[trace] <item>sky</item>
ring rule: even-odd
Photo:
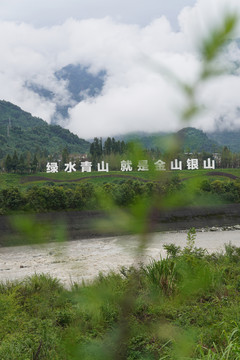
[[[152,132],[163,131],[175,131],[186,126],[195,126],[205,131],[240,128],[240,79],[239,75],[240,51],[236,42],[231,43],[219,60],[220,65],[228,70],[225,74],[199,87],[198,100],[206,110],[190,123],[182,123],[179,114],[186,104],[186,100],[182,92],[166,73],[170,72],[181,81],[191,85],[198,77],[202,64],[198,51],[201,40],[207,37],[212,28],[219,25],[226,11],[240,12],[240,0],[234,0],[129,0],[35,0],[0,0],[0,98],[15,104],[50,123],[56,110],[56,104],[61,105],[71,104],[67,119],[58,118],[60,123],[82,138],[92,138],[96,136],[110,136],[138,131]],[[86,66],[93,75],[102,70],[106,71],[105,83],[101,93],[93,99],[87,97],[79,103],[73,101],[67,89],[67,82],[54,77],[55,72],[70,64]],[[28,83],[33,83],[50,91],[56,95],[51,99],[44,99],[27,87]],[[240,37],[240,32],[238,28],[234,38]]]

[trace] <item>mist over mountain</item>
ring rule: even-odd
[[[157,12],[149,23],[142,26],[136,23],[128,24],[110,17],[78,19],[73,16],[57,26],[39,27],[23,22],[0,21],[0,28],[2,35],[2,55],[0,59],[1,79],[0,98],[16,104],[30,113],[52,123],[61,125],[83,138],[101,137],[140,131],[151,133],[162,131],[173,132],[180,130],[183,126],[180,115],[186,104],[184,93],[175,83],[183,83],[191,87],[198,79],[202,64],[201,45],[205,38],[214,28],[219,26],[224,13],[225,5],[215,0],[199,0],[191,7],[186,7],[178,14],[179,29],[173,28],[167,17]],[[231,43],[227,44],[217,58],[213,67],[219,75],[199,86],[197,97],[200,108],[207,110],[186,125],[211,132],[217,129],[236,129],[240,123],[239,104],[240,83],[239,68],[240,50],[238,44],[240,33],[239,28]],[[177,82],[169,80],[168,73],[173,75]],[[218,68],[225,70],[219,74]]]
[[[82,154],[88,152],[90,148],[90,143],[58,125],[54,124],[49,124],[40,118],[34,117],[17,106],[9,102],[2,100],[0,103],[0,159],[2,159],[8,154],[12,154],[15,150],[20,153],[28,151],[32,153],[39,151],[44,151],[51,155],[61,152],[66,146],[70,153],[75,153]],[[220,152],[225,145],[233,152],[240,152],[240,131],[228,131],[205,133],[201,130],[190,127],[186,127],[177,132],[161,132],[148,134],[144,132],[138,132],[126,134],[121,136],[116,135],[114,140],[124,140],[125,142],[136,141],[140,143],[143,148],[150,149],[157,149],[163,152],[167,151],[171,142],[176,140],[176,135],[180,142],[179,152],[207,152],[211,153]],[[103,138],[103,143],[106,139],[107,138]]]
[[[217,131],[209,133],[207,133],[208,138],[219,144],[221,146],[226,146],[233,152],[240,152],[240,130],[236,130],[234,131]]]
[[[157,148],[161,151],[165,152],[170,143],[176,134],[181,143],[181,151],[186,152],[200,152],[204,151],[212,153],[221,151],[224,146],[228,147],[230,151],[235,152],[240,152],[240,131],[235,130],[231,131],[225,130],[224,131],[206,132],[192,127],[188,127],[182,129],[177,132],[162,132],[152,133],[138,132],[115,136],[115,139],[119,140],[130,141],[136,141],[140,143],[143,147],[148,149]]]
[[[62,124],[66,123],[69,115],[68,110],[78,103],[87,98],[93,98],[97,96],[101,93],[106,75],[105,69],[94,74],[90,73],[89,67],[78,64],[70,64],[53,73],[56,83],[63,83],[66,91],[63,95],[59,94],[58,89],[50,90],[34,81],[30,82],[26,82],[26,87],[31,90],[45,100],[50,100],[56,103],[56,110],[51,119],[51,124]]]
[[[94,109],[99,104],[100,110],[109,108],[109,112],[113,112],[113,105],[120,102],[122,95],[126,96],[130,89],[127,78],[123,77],[121,85],[124,90],[118,98],[114,95],[116,85],[111,79],[112,75],[106,70],[97,70],[93,71],[92,62],[89,60],[89,65],[78,63],[69,64],[61,68],[53,73],[51,81],[44,84],[37,78],[25,82],[25,87],[40,97],[44,103],[48,102],[55,105],[55,111],[53,111],[50,119],[50,123],[67,127],[79,134],[79,129],[81,126],[85,127],[86,120],[91,122],[92,126],[96,127],[98,133],[93,135],[99,136],[99,116],[97,110],[91,113],[91,109]],[[231,96],[230,102],[234,102],[232,109],[226,112],[227,108],[219,106],[219,110],[214,116],[214,120],[204,116],[198,121],[191,124],[192,127],[198,128],[208,133],[210,138],[217,141],[214,135],[210,135],[216,132],[215,129],[220,129],[231,133],[230,127],[235,128],[239,127],[240,109],[240,103],[238,99],[233,101]],[[228,81],[235,82],[232,86],[238,86],[240,71],[240,39],[231,40],[224,50],[221,60],[223,65],[228,69],[229,76],[225,77],[226,85],[219,93],[219,101],[225,96],[225,92],[230,86]],[[132,112],[133,116],[128,126],[135,122],[138,116],[138,104],[134,105],[134,111],[132,108],[132,99],[130,95],[127,101],[130,110],[128,116]],[[115,122],[116,129],[121,128],[120,123],[126,123],[125,117],[120,119],[119,114],[116,107],[116,112],[112,117],[112,123]],[[144,96],[145,89],[149,85],[142,83],[143,102],[145,101]],[[77,118],[76,108],[86,109]],[[100,104],[105,98],[107,92],[109,95],[108,103]],[[172,123],[172,118],[171,121],[167,121],[163,126],[164,131],[168,132],[166,123]],[[156,94],[151,93],[152,99],[155,99],[159,89],[155,89]],[[219,134],[218,141],[223,145],[223,139]],[[126,108],[126,101],[122,98],[123,104],[122,108]],[[75,113],[75,124],[73,127],[72,116]],[[143,118],[139,121],[140,131],[142,127]],[[149,117],[154,116],[150,108],[149,108]],[[238,148],[237,144],[233,146],[234,152]],[[106,84],[107,86],[103,94],[102,91]],[[231,140],[226,142],[232,146],[232,145]],[[139,81],[142,81],[140,74],[139,75]],[[119,79],[116,84],[119,86]],[[146,101],[149,101],[147,94]],[[159,109],[160,113],[163,109]],[[176,130],[176,127],[171,130]]]

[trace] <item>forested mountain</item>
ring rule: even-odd
[[[57,125],[50,125],[40,118],[34,117],[17,106],[9,102],[2,100],[0,103],[0,159],[4,159],[7,154],[13,155],[14,151],[20,154],[28,151],[32,154],[40,151],[50,155],[60,154],[66,147],[69,153],[77,153],[82,154],[90,151],[90,143],[80,138],[69,131]],[[202,131],[194,128],[189,127],[180,130],[176,134],[179,140],[179,151],[184,152],[219,152],[223,146],[227,146],[232,152],[240,152],[240,131],[236,132],[218,132],[206,134]],[[169,144],[174,139],[174,134],[166,133],[156,133],[152,134],[140,133],[135,133],[122,136],[115,136],[116,141],[121,141],[128,142],[132,140],[137,141],[146,149],[157,149],[161,152],[165,152],[169,148]]]
[[[152,134],[140,133],[129,134],[124,136],[115,137],[115,138],[126,141],[138,141],[144,148],[151,149],[158,149],[162,152],[165,152],[169,147],[172,141],[176,142],[175,134],[179,142],[179,151],[186,152],[203,152],[201,151],[210,152],[214,152],[218,151],[221,147],[217,142],[210,139],[208,137],[203,131],[193,128],[189,127],[180,130],[176,134],[170,133],[156,133]],[[240,146],[239,149],[240,152]]]
[[[182,147],[183,151],[198,152],[203,152],[201,151],[210,152],[215,152],[219,150],[220,148],[219,144],[217,142],[210,139],[208,137],[202,130],[199,130],[195,128],[189,127],[185,128],[184,128],[177,132],[177,136],[178,136],[182,145]]]
[[[207,133],[208,138],[212,139],[215,142],[222,146],[226,146],[233,152],[240,152],[240,132],[239,130],[237,131],[229,131],[219,132],[219,131],[211,133]]]
[[[79,153],[84,153],[89,151],[90,143],[80,138],[72,133],[68,130],[64,129],[58,125],[51,125],[39,118],[35,117],[13,104],[2,100],[0,103],[0,159],[5,157],[8,154],[13,154],[15,150],[19,153],[22,153],[26,151],[33,153],[40,150],[50,154],[55,154],[62,151],[66,146],[70,153],[76,152]]]

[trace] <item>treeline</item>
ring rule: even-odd
[[[0,167],[1,171],[9,173],[26,174],[30,174],[38,172],[46,172],[46,166],[48,162],[57,162],[60,171],[64,171],[65,167],[65,163],[68,163],[69,161],[76,162],[79,168],[80,167],[80,163],[82,159],[80,154],[77,159],[74,155],[70,155],[68,147],[65,147],[61,152],[50,155],[46,149],[42,150],[37,149],[33,154],[28,151],[18,154],[15,150],[12,156],[9,152],[4,160],[0,163]]]
[[[165,194],[181,189],[182,185],[178,178],[174,178],[163,184],[150,182],[144,183],[133,180],[124,181],[120,184],[113,184],[107,183],[102,186],[97,186],[90,183],[77,184],[70,184],[57,185],[50,183],[44,186],[34,186],[26,190],[23,190],[17,187],[11,187],[0,190],[0,213],[4,214],[13,211],[30,211],[38,212],[72,210],[87,210],[100,209],[106,207],[106,197],[118,206],[126,207],[135,203],[139,197],[144,197],[148,198]]]
[[[90,147],[90,158],[93,164],[94,169],[95,168],[97,163],[103,160],[107,160],[110,164],[110,168],[113,170],[119,170],[119,165],[117,169],[116,168],[116,164],[117,162],[116,160],[117,158],[119,163],[119,155],[122,155],[127,152],[128,148],[128,144],[123,141],[117,141],[113,138],[108,137],[103,143],[102,138],[99,138],[95,137]]]
[[[93,158],[96,157],[105,155],[116,154],[122,154],[127,151],[128,145],[123,141],[119,141],[121,140],[116,141],[115,138],[110,138],[109,136],[103,144],[102,139],[103,138],[99,138],[95,137],[93,142],[90,147],[90,153]]]
[[[36,153],[32,158],[31,154],[28,159],[22,154],[18,157],[16,150],[13,155],[8,154],[5,160],[4,166],[5,171],[9,173],[11,172],[16,173],[18,173],[22,174],[27,172],[34,173],[37,171],[38,163],[38,159],[37,161]]]
[[[46,172],[46,166],[47,162],[57,162],[60,171],[64,171],[65,167],[65,163],[72,162],[77,164],[76,168],[80,169],[80,165],[81,161],[89,161],[93,163],[93,170],[96,170],[97,162],[104,160],[110,163],[111,170],[119,170],[120,159],[119,156],[124,154],[130,147],[123,141],[117,141],[113,138],[108,138],[103,143],[101,138],[95,138],[91,145],[89,154],[77,154],[71,153],[69,148],[67,146],[63,148],[61,152],[50,154],[47,149],[41,150],[38,148],[33,154],[28,151],[19,153],[15,150],[13,154],[9,153],[0,163],[0,169],[5,172],[10,173],[17,173],[22,174],[27,173]]]
[[[215,161],[216,168],[240,168],[240,153],[233,153],[225,146],[220,153],[213,154],[205,152],[197,153],[186,152],[188,153],[179,152],[179,150],[163,153],[157,149],[142,149],[134,143],[121,141],[108,137],[104,143],[101,138],[95,138],[91,145],[89,154],[72,154],[67,146],[63,148],[61,152],[57,152],[50,155],[46,149],[40,150],[38,147],[34,153],[27,151],[20,153],[16,151],[12,154],[10,152],[0,164],[0,170],[4,172],[10,173],[29,174],[39,172],[46,172],[46,166],[48,162],[57,162],[59,171],[65,171],[65,163],[71,162],[76,163],[76,169],[80,170],[82,161],[88,161],[92,162],[92,171],[97,171],[97,162],[104,161],[109,163],[110,171],[120,171],[120,165],[122,160],[131,160],[133,164],[134,169],[137,169],[138,161],[145,159],[149,161],[150,167],[154,168],[154,163],[160,159],[166,163],[166,170],[170,170],[170,163],[175,159],[182,161],[183,169],[187,169],[187,159],[198,159],[200,169],[203,165],[203,161],[209,158]]]
[[[38,172],[42,172],[46,171],[46,165],[47,161],[51,158],[46,150],[38,150],[34,153],[31,153],[28,151],[20,153],[20,154],[15,151],[11,156],[10,152],[6,157],[0,164],[0,168],[2,172],[22,174],[30,174]]]
[[[222,168],[239,168],[240,166],[240,153],[235,153],[230,151],[230,150],[228,147],[224,146],[220,155],[220,161],[219,161]]]

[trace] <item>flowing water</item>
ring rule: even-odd
[[[69,286],[71,283],[91,280],[98,275],[99,272],[106,273],[112,270],[118,270],[123,266],[128,267],[140,261],[146,262],[166,256],[166,252],[163,248],[163,244],[169,244],[173,243],[182,247],[186,246],[187,232],[172,232],[170,233],[157,233],[149,235],[148,242],[144,254],[144,258],[136,258],[136,253],[139,242],[137,236],[127,236],[81,240],[58,244],[52,243],[45,245],[6,247],[0,248],[0,282],[4,282],[10,280],[22,279],[33,274],[47,273],[54,277],[58,278],[65,286]],[[201,247],[207,249],[209,253],[224,250],[224,244],[231,242],[233,245],[240,246],[240,230],[233,231],[198,232],[195,243],[197,247]]]

